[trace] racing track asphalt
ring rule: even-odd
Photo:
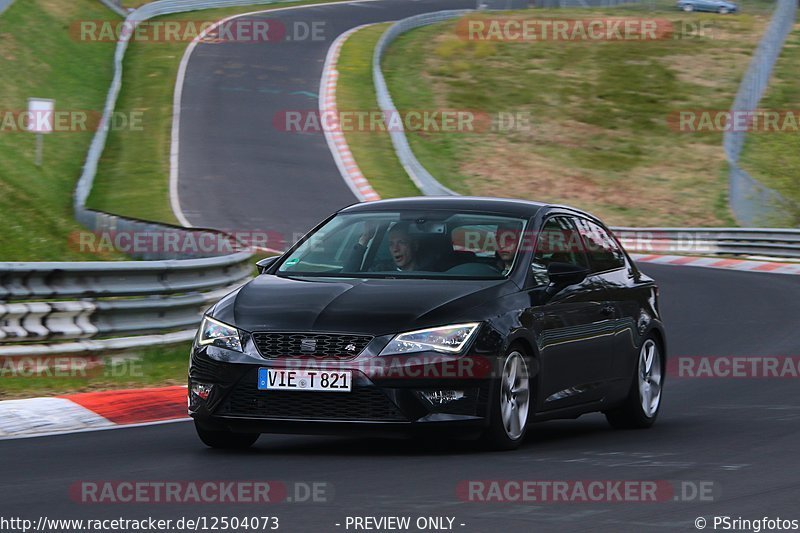
[[[227,453],[206,449],[196,438],[192,424],[184,423],[0,442],[0,516],[81,518],[278,515],[284,531],[345,531],[336,525],[350,515],[456,516],[457,532],[578,531],[690,531],[697,516],[726,515],[756,519],[766,516],[800,519],[797,444],[800,440],[800,402],[797,379],[672,379],[668,380],[661,417],[654,429],[643,431],[614,431],[597,415],[535,425],[522,449],[512,453],[483,453],[466,443],[430,443],[423,440],[362,440],[350,438],[264,435],[248,452]],[[663,313],[668,327],[671,355],[799,355],[800,345],[796,333],[800,328],[800,277],[643,264],[643,270],[660,281]],[[68,495],[69,486],[80,480],[236,480],[326,481],[334,487],[332,503],[285,503],[264,507],[249,505],[95,505],[75,503]],[[591,480],[621,479],[708,481],[715,483],[715,502],[526,504],[462,503],[455,494],[458,481],[470,479]]]
[[[800,440],[800,402],[797,379],[668,379],[661,420],[649,431],[625,432],[610,430],[601,415],[535,425],[521,450],[509,453],[482,453],[469,444],[266,435],[247,453],[223,453],[202,447],[190,423],[183,423],[0,442],[0,517],[124,518],[279,515],[283,531],[339,531],[346,515],[455,515],[457,531],[691,531],[696,517],[717,515],[798,518],[797,444]],[[335,36],[353,25],[402,17],[441,6],[460,7],[471,2],[385,1],[369,4],[321,7],[284,13],[278,16],[330,21],[330,39],[320,43],[286,43],[269,48],[250,45],[200,46],[190,62],[184,99],[181,147],[181,201],[192,224],[230,229],[276,228],[282,231],[302,231],[333,210],[354,200],[337,171],[322,136],[294,136],[271,131],[272,114],[279,109],[316,109],[316,99],[316,92],[326,47]],[[800,355],[800,277],[645,264],[641,268],[660,282],[671,355]],[[69,486],[80,480],[236,480],[328,481],[335,488],[332,503],[288,503],[265,507],[249,505],[81,505],[69,498]],[[456,496],[456,483],[470,479],[594,480],[625,479],[712,481],[718,487],[714,502],[527,504],[462,503]],[[242,56],[235,62],[228,51]]]
[[[310,133],[290,133],[274,126],[273,119],[286,111],[317,111],[320,79],[328,48],[338,35],[357,25],[396,20],[416,14],[444,9],[474,8],[475,0],[380,0],[372,2],[321,6],[263,13],[250,18],[279,19],[288,29],[316,23],[323,39],[286,41],[265,44],[243,43],[205,44],[197,46],[188,62],[181,105],[178,193],[183,214],[193,226],[244,232],[277,232],[287,240],[308,230],[333,212],[357,201],[339,173],[322,132]]]

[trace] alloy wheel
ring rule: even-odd
[[[502,386],[500,398],[500,409],[504,428],[508,437],[513,440],[520,438],[524,431],[529,413],[530,393],[530,380],[525,360],[521,353],[514,351],[506,358],[502,376]]]
[[[647,339],[643,344],[640,351],[639,360],[638,383],[639,381],[639,395],[643,412],[647,418],[652,418],[657,412],[660,404],[662,383],[662,369],[660,353],[657,344],[651,339]]]

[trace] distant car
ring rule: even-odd
[[[613,235],[596,217],[572,208],[518,200],[460,197],[383,200],[354,205],[337,212],[281,256],[259,261],[260,275],[213,306],[205,315],[192,350],[189,374],[189,410],[201,440],[210,447],[241,448],[252,445],[261,433],[341,433],[349,430],[405,433],[438,429],[448,436],[463,433],[482,438],[488,447],[508,450],[520,445],[531,422],[603,412],[613,427],[646,428],[654,424],[660,408],[666,358],[665,333],[660,319],[657,284],[638,269]]]
[[[697,11],[710,12],[714,12],[722,14],[734,13],[738,12],[738,4],[724,0],[679,0],[677,3],[677,7],[682,10],[688,12]]]

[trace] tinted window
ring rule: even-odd
[[[314,233],[285,259],[279,267],[278,273],[289,275],[316,275],[350,277],[437,277],[444,276],[471,279],[501,279],[509,274],[519,253],[521,239],[525,232],[526,221],[515,217],[443,210],[429,212],[409,211],[349,213],[339,214]]]
[[[585,246],[594,272],[600,272],[617,269],[625,266],[625,260],[624,255],[617,244],[605,229],[596,224],[585,219],[576,219],[576,223],[579,231],[584,240]]]
[[[588,268],[587,260],[581,239],[572,222],[567,217],[554,217],[547,220],[537,238],[535,251],[531,267],[534,279],[537,285],[549,283],[549,279],[546,273],[548,265],[553,262],[567,263]]]

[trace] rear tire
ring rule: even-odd
[[[503,359],[502,372],[498,381],[489,407],[490,419],[490,426],[481,437],[481,443],[484,448],[501,451],[517,449],[523,442],[526,434],[533,398],[530,375],[524,352],[518,347],[512,346]]]
[[[660,411],[663,387],[663,379],[665,367],[659,343],[653,337],[649,336],[644,340],[640,349],[629,393],[622,405],[604,413],[610,425],[618,429],[643,429],[651,427],[655,422]]]
[[[208,430],[203,428],[195,421],[195,427],[200,440],[206,445],[212,448],[235,450],[247,449],[255,443],[261,435],[257,433],[238,433],[222,430]]]

